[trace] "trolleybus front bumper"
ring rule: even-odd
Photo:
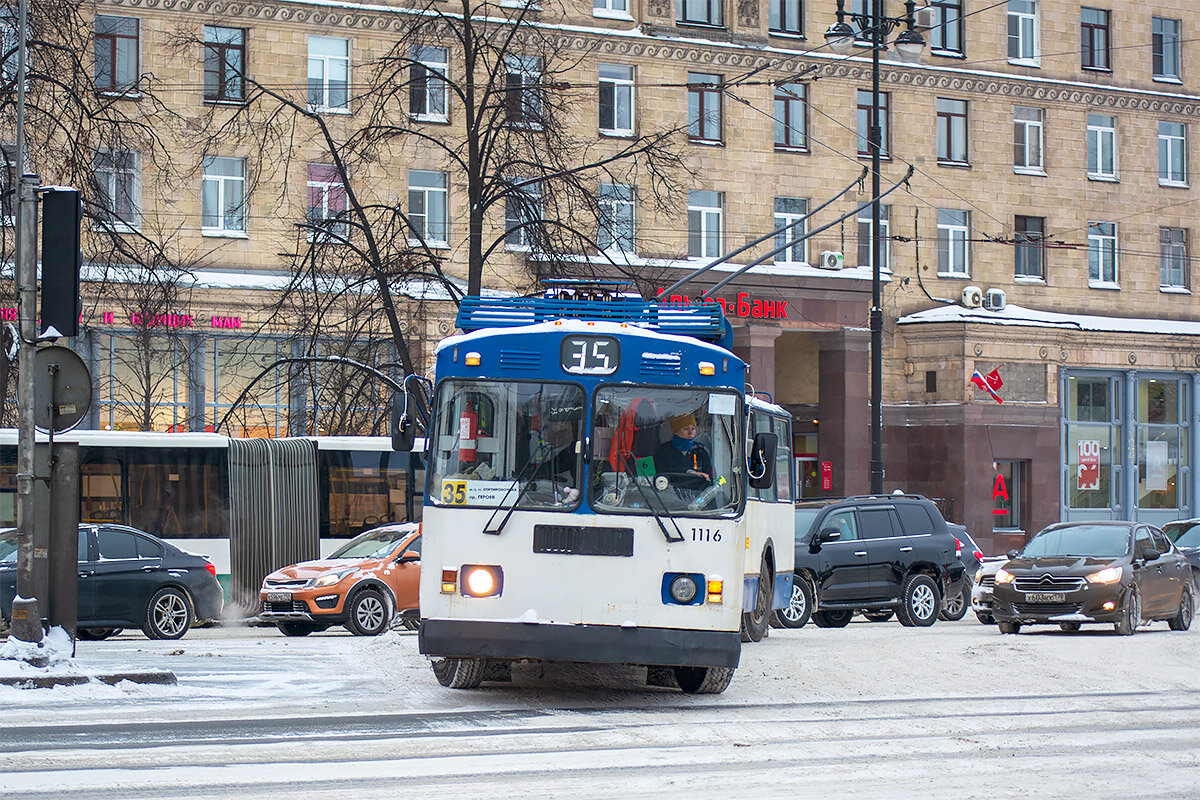
[[[699,630],[467,620],[425,619],[421,624],[419,639],[420,653],[435,657],[480,658],[507,660],[527,659],[536,660],[599,663],[621,663],[672,666],[738,667],[741,642],[739,631],[717,631]]]

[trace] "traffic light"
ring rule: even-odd
[[[82,310],[79,287],[82,256],[80,245],[80,231],[82,215],[81,199],[78,190],[46,190],[42,196],[42,236],[41,259],[42,263],[40,336],[52,327],[63,337],[77,336],[79,319]]]

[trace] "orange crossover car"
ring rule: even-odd
[[[285,636],[302,636],[342,624],[355,635],[378,635],[387,629],[394,614],[399,613],[405,626],[415,630],[417,624],[420,565],[420,526],[415,522],[378,527],[362,533],[324,559],[298,563],[273,572],[266,577],[260,591],[261,609],[260,618],[274,623]]]

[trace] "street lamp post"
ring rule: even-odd
[[[870,310],[870,370],[871,456],[869,471],[870,492],[877,495],[883,492],[882,423],[882,337],[883,325],[881,283],[882,238],[881,233],[881,175],[880,74],[879,53],[886,48],[886,36],[902,23],[907,27],[894,41],[898,53],[903,60],[913,62],[919,60],[924,44],[923,38],[914,30],[915,16],[915,0],[906,0],[904,16],[896,18],[883,16],[883,0],[871,0],[871,15],[850,14],[860,31],[869,31],[872,60],[872,101],[868,124],[868,146],[871,159],[872,200],[871,207],[872,303]],[[825,37],[832,50],[843,55],[848,54],[856,41],[855,30],[845,22],[844,0],[837,0],[837,21],[827,30]]]

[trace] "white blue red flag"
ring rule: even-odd
[[[998,371],[1000,366],[985,375],[976,369],[970,381],[978,387],[986,392],[998,403],[1004,403],[997,391],[1004,385]]]

